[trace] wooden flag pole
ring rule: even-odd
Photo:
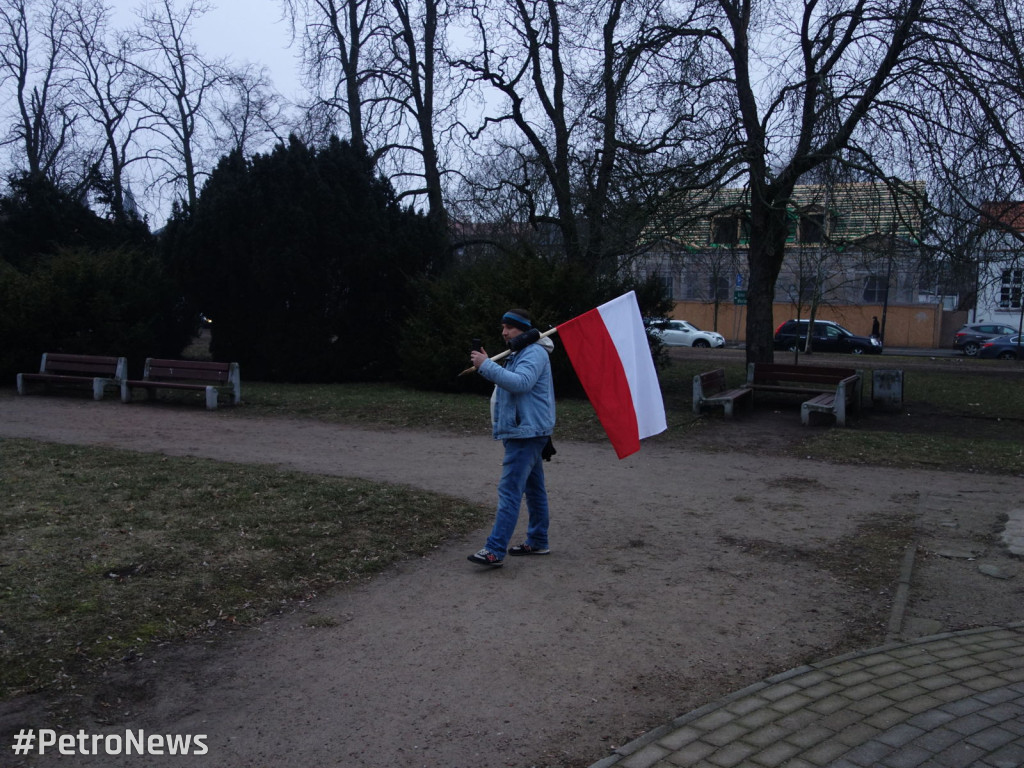
[[[498,362],[511,354],[511,349],[507,349],[489,358],[489,360],[493,362]],[[554,327],[540,334],[539,338],[545,338],[556,333],[558,327]],[[458,376],[462,376],[476,371],[475,367],[471,366],[459,373]]]

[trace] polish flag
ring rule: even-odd
[[[556,327],[557,331],[573,366],[619,458],[625,458],[640,449],[640,440],[657,434],[668,429],[660,387],[635,293],[631,291]]]

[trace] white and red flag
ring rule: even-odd
[[[619,458],[624,458],[639,450],[641,439],[655,435],[667,429],[665,413],[661,392],[635,293],[631,291],[558,326],[557,331],[575,370]]]

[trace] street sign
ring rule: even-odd
[[[734,293],[734,305],[747,305],[747,294],[746,290],[735,290]]]

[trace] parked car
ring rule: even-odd
[[[884,350],[880,340],[874,337],[859,336],[833,321],[815,320],[812,338],[812,351],[860,354],[879,354]],[[790,319],[777,328],[774,339],[774,348],[778,350],[804,350],[809,321]]]
[[[968,356],[976,356],[983,343],[991,339],[1002,336],[1013,335],[1017,333],[1017,329],[1005,325],[992,323],[973,323],[963,325],[956,333],[954,339],[954,346]]]
[[[1016,359],[1024,359],[1024,336],[1015,335],[1013,336],[1004,336],[993,338],[983,343],[977,353],[977,357],[981,358],[1009,360]]]
[[[700,348],[720,348],[725,346],[725,337],[717,332],[703,331],[685,320],[665,319],[654,319],[644,321],[650,331],[667,346],[688,346]]]

